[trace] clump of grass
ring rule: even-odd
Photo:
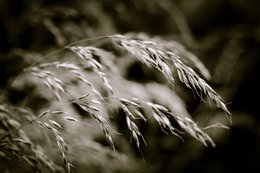
[[[117,101],[125,114],[126,124],[138,148],[140,148],[140,140],[146,144],[145,139],[138,126],[135,120],[140,119],[146,122],[148,121],[147,115],[143,114],[141,110],[149,109],[151,113],[151,117],[158,123],[163,131],[177,136],[182,139],[183,131],[187,133],[206,146],[210,145],[214,147],[215,144],[209,135],[202,130],[191,118],[176,114],[160,104],[134,97],[126,98],[120,95],[116,95],[114,89],[111,84],[108,71],[116,67],[109,58],[113,54],[99,48],[87,46],[74,46],[84,40],[69,45],[56,52],[57,53],[67,49],[74,53],[75,63],[58,61],[42,63],[38,62],[25,69],[26,74],[37,77],[53,94],[56,99],[60,102],[66,100],[71,103],[75,104],[97,121],[104,134],[107,141],[113,150],[117,150],[114,142],[112,133],[115,132],[99,106],[107,108],[112,104],[108,101],[112,99]],[[213,88],[190,67],[184,63],[180,54],[180,50],[170,50],[168,46],[164,46],[164,42],[157,43],[155,40],[148,40],[136,39],[126,35],[112,35],[103,37],[101,39],[107,39],[111,41],[116,45],[121,47],[134,56],[148,67],[153,67],[162,73],[172,86],[175,83],[174,74],[177,73],[178,79],[189,88],[196,92],[202,99],[205,94],[218,108],[220,108],[225,112],[231,122],[231,114],[224,103],[222,99]],[[60,130],[63,129],[62,125],[53,119],[40,120],[43,116],[59,114],[62,115],[63,119],[69,122],[81,122],[73,116],[68,116],[61,110],[51,111],[50,109],[37,116],[28,113],[27,117],[29,124],[35,123],[50,130],[54,136],[65,167],[67,172],[71,172],[72,164],[68,160],[69,152],[69,148]],[[23,125],[11,118],[8,111],[4,106],[0,105],[0,122],[3,128],[6,133],[0,142],[1,145],[6,146],[8,142],[18,147],[17,143],[29,144],[35,156],[35,160],[39,159],[52,170],[56,169],[51,162],[47,162],[44,155],[34,147],[32,142],[26,137],[20,135],[18,139],[14,140],[13,135],[22,132]],[[63,78],[57,72],[57,70],[68,73],[76,80],[82,83],[90,89],[86,95],[82,95],[75,99],[67,88]],[[90,71],[95,74],[106,90],[109,94],[105,97],[104,95],[88,77]],[[24,156],[20,150],[19,153],[13,152],[12,153],[23,159],[38,169],[37,164],[31,164],[29,157]],[[89,95],[95,97],[88,102],[85,100]],[[174,127],[172,121],[176,121],[179,127]],[[201,63],[197,63],[196,67],[202,67]],[[205,76],[209,76],[203,68]],[[6,153],[1,148],[0,152]],[[181,50],[182,53],[186,51]]]
[[[39,145],[34,143],[23,129],[25,125],[37,122],[40,118],[46,115],[46,111],[38,116],[35,116],[24,108],[15,107],[11,107],[6,105],[0,105],[0,122],[1,128],[4,132],[4,135],[1,130],[0,148],[1,155],[8,161],[13,156],[17,158],[24,161],[33,168],[34,172],[39,172],[46,168],[53,172],[59,172],[63,169],[54,163],[45,153],[44,149]],[[22,124],[11,116],[14,112],[18,113],[26,118],[27,123]]]
[[[133,39],[126,36],[120,35],[115,35],[111,37],[117,44],[121,46],[140,60],[140,61],[148,66],[152,66],[158,70],[163,73],[163,74],[170,83],[174,84],[173,70],[177,70],[178,76],[180,81],[184,83],[187,87],[194,90],[198,95],[202,97],[200,93],[203,93],[211,100],[215,103],[217,107],[221,108],[223,110],[229,115],[231,115],[225,104],[219,95],[207,84],[205,80],[200,77],[194,70],[183,63],[180,56],[173,51],[165,50],[160,48],[156,42],[150,41]],[[228,115],[228,119],[231,121],[231,118]]]
[[[66,156],[70,153],[69,152],[68,146],[58,129],[62,129],[62,126],[58,123],[56,121],[52,120],[49,119],[49,122],[43,122],[39,121],[39,124],[44,127],[52,131],[52,132],[55,137],[59,151],[60,151],[63,162],[68,173],[72,173],[71,168],[72,167],[74,166],[68,161],[68,157]]]

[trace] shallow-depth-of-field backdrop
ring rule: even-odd
[[[260,1],[254,0],[132,0],[73,0],[0,0],[0,173],[29,172],[122,173],[171,173],[218,173],[243,172],[256,173],[260,171],[260,151],[259,84],[258,80],[260,48]]]

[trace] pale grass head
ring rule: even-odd
[[[201,98],[203,97],[202,93],[210,99],[217,107],[222,109],[226,113],[229,120],[231,121],[230,113],[225,104],[219,95],[207,84],[205,80],[200,77],[193,69],[183,63],[182,58],[176,53],[172,50],[164,50],[163,47],[156,43],[157,42],[136,39],[121,35],[115,35],[111,37],[114,42],[122,47],[130,53],[134,55],[140,61],[148,66],[153,66],[162,73],[171,84],[175,83],[174,82],[173,74],[173,70],[176,70],[180,81],[185,84],[188,88],[193,89]]]

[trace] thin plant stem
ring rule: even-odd
[[[80,40],[70,43],[63,47],[44,56],[38,60],[32,63],[28,66],[21,72],[14,77],[8,82],[7,86],[2,89],[0,93],[0,97],[4,95],[7,90],[17,79],[25,74],[29,69],[43,61],[43,60],[47,58],[55,55],[58,54],[64,50],[69,48],[69,47],[74,45],[77,44],[94,40],[97,40],[109,38],[112,37],[109,35],[105,35],[103,36],[99,36],[91,38],[84,39]]]

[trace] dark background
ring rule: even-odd
[[[173,39],[178,41],[187,47],[192,52],[197,55],[209,70],[213,78],[209,82],[220,94],[227,103],[233,116],[233,124],[228,131],[221,131],[220,136],[213,136],[217,144],[216,148],[204,147],[192,139],[187,139],[186,143],[176,143],[171,140],[179,140],[156,132],[146,132],[145,136],[151,137],[150,143],[143,151],[145,161],[135,172],[173,172],[177,173],[236,172],[259,172],[260,150],[259,83],[260,27],[260,0],[177,0],[173,1],[167,0],[158,1],[154,0],[149,1],[143,0],[136,1],[118,0],[83,1],[79,0],[73,1],[65,0],[61,1],[37,0],[0,0],[0,19],[1,23],[0,32],[0,85],[1,89],[5,88],[13,77],[20,73],[27,64],[23,51],[44,54],[64,46],[69,43],[85,38],[118,33],[137,32],[143,32],[153,36],[160,36],[168,40]],[[211,110],[203,106],[199,99],[195,100],[187,96],[181,89],[180,93],[187,105],[187,109],[196,120],[209,119],[225,113]],[[152,77],[143,73],[139,66],[129,68],[128,78],[134,81],[142,82],[142,78]],[[9,95],[12,103],[16,102],[27,93],[24,91]],[[95,169],[90,166],[89,171],[97,169],[106,169],[106,167],[98,168],[98,162]],[[140,160],[140,154],[134,155]],[[79,163],[85,164],[84,160]]]

